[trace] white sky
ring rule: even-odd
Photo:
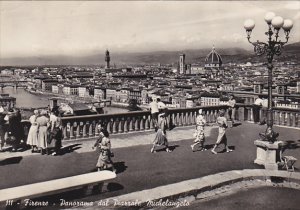
[[[265,40],[264,32],[268,29],[264,19],[265,12],[272,11],[283,17],[294,20],[294,27],[291,33],[290,43],[300,41],[300,1],[176,1],[124,1],[120,2],[96,1],[79,2],[81,1],[51,1],[0,1],[0,56],[4,58],[20,56],[51,55],[85,55],[103,51],[107,48],[113,51],[124,51],[135,52],[159,50],[178,50],[208,48],[213,46],[220,47],[252,47],[246,40],[246,35],[243,25],[245,19],[251,18],[255,20],[256,26],[252,34],[254,40]]]

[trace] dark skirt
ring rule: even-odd
[[[166,137],[166,135],[163,135],[163,131],[160,129],[158,129],[154,140],[153,143],[153,144],[162,146],[163,145],[167,146],[168,145],[168,141]]]
[[[50,148],[54,148],[52,147],[59,149],[57,148],[61,148],[62,144],[61,145],[62,133],[61,129],[57,128],[54,128],[52,132],[49,132],[48,141],[48,147]]]
[[[97,168],[101,168],[105,169],[110,168],[113,166],[113,163],[111,159],[111,152],[108,150],[101,150],[98,159],[96,166]]]

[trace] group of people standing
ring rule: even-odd
[[[31,146],[31,153],[40,152],[42,155],[47,154],[57,155],[59,153],[61,146],[62,133],[61,126],[61,119],[59,115],[59,110],[55,108],[49,113],[47,110],[34,110],[33,116],[30,116],[29,121],[31,125],[26,140],[25,137],[23,127],[21,123],[22,119],[21,114],[19,109],[9,109],[6,113],[1,106],[0,109],[0,151],[4,151],[3,149],[4,145],[11,145],[12,149],[11,152],[16,152],[21,146],[22,141],[27,145]]]
[[[22,129],[21,121],[22,119],[21,115],[20,110],[15,108],[11,108],[7,111],[4,111],[4,109],[1,105],[0,110],[0,151],[3,151],[3,148],[4,144],[10,144],[12,147],[12,152],[16,152],[19,146],[21,141],[24,137],[23,132],[20,132]]]
[[[61,124],[61,120],[59,110],[54,108],[49,114],[47,110],[43,110],[39,111],[34,109],[34,113],[29,119],[31,126],[28,135],[27,140],[27,144],[31,146],[31,153],[38,152],[42,155],[46,154],[48,155],[50,154],[55,155],[59,154],[61,146],[62,133]]]

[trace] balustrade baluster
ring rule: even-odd
[[[248,119],[248,109],[246,107],[242,108],[244,109],[244,116],[243,114],[244,121],[247,121]]]
[[[145,130],[144,124],[144,120],[145,116],[143,116],[140,121],[140,127],[139,125],[140,129],[141,130]]]
[[[73,123],[71,124],[70,125],[70,139],[74,139],[75,138],[74,133],[74,127]]]
[[[117,132],[117,123],[115,119],[114,118],[113,125],[113,134],[116,134]]]
[[[291,125],[292,127],[296,127],[296,118],[295,114],[297,114],[293,112],[289,113],[291,114],[290,118],[291,116]]]
[[[98,127],[99,125],[98,121],[95,125],[95,136],[98,136],[99,134]]]
[[[68,139],[67,132],[67,125],[66,125],[64,126],[63,127],[63,140],[67,140]]]
[[[127,133],[128,131],[128,118],[126,118],[124,122],[124,132]]]
[[[93,126],[92,122],[89,126],[89,137],[92,137],[93,135]]]
[[[112,122],[110,121],[108,122],[107,123],[107,128],[106,128],[109,133],[112,133]]]
[[[130,118],[129,129],[130,132],[133,131],[133,118]]]
[[[123,133],[124,131],[124,126],[123,128],[124,124],[124,118],[120,118],[122,119],[118,122],[118,133]]]
[[[248,113],[247,117],[247,121],[252,121],[253,117],[252,109],[250,108],[247,109],[247,115]]]
[[[148,118],[146,118],[145,124],[145,128],[146,130],[150,130],[150,126],[151,124],[152,126],[152,122],[150,125],[150,121],[151,116],[148,116]]]
[[[212,123],[213,122],[212,117],[212,111],[210,109],[208,112],[208,117],[209,123]]]
[[[273,111],[273,122],[276,126],[278,123],[278,119],[277,112],[275,111]],[[267,114],[266,115],[267,117]]]
[[[187,122],[186,118],[187,120],[187,117],[186,113],[184,113],[182,114],[183,120],[183,124],[182,122],[183,126],[186,126],[187,124],[186,120]]]
[[[286,125],[286,112],[283,112],[282,115],[282,125]]]
[[[173,113],[173,120],[174,126],[175,124],[178,128],[178,124],[177,113]]]
[[[286,114],[287,123],[286,124],[287,126],[291,126],[291,114],[292,113],[288,112]]]
[[[181,127],[183,125],[182,120],[182,113],[178,113],[179,115],[179,126]]]
[[[134,128],[135,131],[139,131],[139,118],[136,117],[135,120],[135,130]]]
[[[278,112],[278,125],[281,125],[282,123],[282,114],[279,110]]]
[[[149,126],[151,130],[154,129],[154,122],[152,118],[150,116],[149,120],[147,117],[145,123],[145,128],[147,131],[146,125],[147,121],[149,121],[149,125],[151,126]]]
[[[197,112],[194,111],[192,113],[191,119],[192,121],[191,122],[192,122],[192,125],[195,125],[196,124],[196,116],[197,116]],[[204,114],[204,113],[203,113]],[[205,116],[205,115],[204,116]]]
[[[76,129],[76,138],[80,138],[80,126],[78,122]]]
[[[295,114],[296,127],[300,127],[300,118],[298,113]]]
[[[217,116],[218,115],[217,110],[213,110],[213,122],[216,122]]]
[[[193,113],[194,112],[190,111],[188,117],[188,125],[193,125]]]
[[[83,126],[83,137],[87,137],[86,126],[86,122]]]

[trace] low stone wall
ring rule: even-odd
[[[291,186],[289,183],[296,183],[293,185],[295,189],[300,189],[300,173],[296,172],[278,171],[259,169],[248,169],[246,170],[237,170],[224,172],[199,178],[159,187],[110,198],[108,200],[109,207],[114,208],[126,207],[147,208],[163,207],[159,205],[167,205],[168,202],[171,207],[177,207],[171,204],[184,206],[184,205],[197,199],[201,199],[214,196],[217,192],[226,191],[226,185],[230,185],[235,183],[248,181],[255,180],[261,180],[260,184],[265,183],[265,185],[277,185],[283,187]],[[279,184],[273,181],[279,179],[284,180],[287,184]],[[94,202],[94,206],[98,206],[98,202]],[[121,205],[116,205],[117,202]]]

